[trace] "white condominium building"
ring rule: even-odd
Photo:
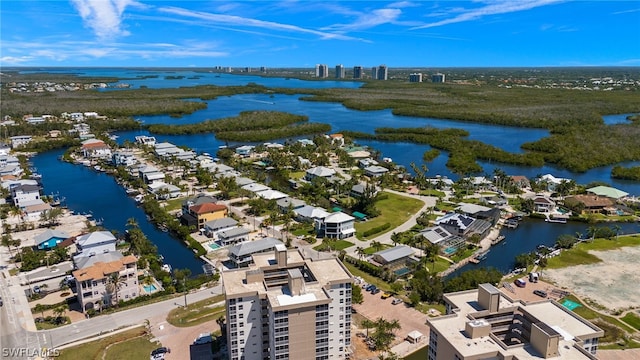
[[[270,359],[274,360],[321,359],[346,359],[351,353],[350,344],[352,276],[338,259],[311,260],[297,250],[288,250],[280,243],[272,253],[255,254],[251,267],[222,272],[222,277],[226,302],[227,338],[230,360]]]

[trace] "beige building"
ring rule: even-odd
[[[253,359],[345,359],[351,353],[350,344],[352,276],[338,259],[311,260],[297,250],[288,250],[280,243],[273,252],[254,254],[251,267],[222,272],[222,277],[226,301],[227,339],[230,360]]]
[[[481,284],[477,290],[463,291],[444,295],[448,315],[439,318],[427,319],[431,330],[428,360],[453,359],[501,359],[510,360],[533,359],[573,359],[577,360],[596,359],[595,355],[598,345],[598,339],[605,334],[602,330],[554,301],[548,300],[526,303],[511,300],[494,286],[490,284]]]
[[[74,271],[73,275],[76,281],[77,297],[84,311],[91,309],[98,309],[102,306],[110,306],[121,300],[126,301],[138,297],[140,293],[137,274],[137,258],[131,254],[123,258],[121,254],[119,259],[111,261],[98,261],[93,263],[89,266]],[[118,273],[118,284],[113,283],[112,276],[113,273]]]

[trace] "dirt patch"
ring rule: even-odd
[[[588,251],[603,261],[596,264],[581,265],[558,269],[545,269],[545,275],[559,285],[566,288],[575,293],[580,297],[590,299],[601,305],[611,309],[624,309],[638,306],[638,300],[640,296],[640,286],[636,286],[640,281],[637,259],[640,258],[640,247],[624,247],[616,250],[602,251]]]

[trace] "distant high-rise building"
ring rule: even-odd
[[[361,66],[354,66],[353,71],[353,78],[356,79],[362,79],[364,75],[363,67]]]
[[[351,322],[352,276],[336,258],[314,260],[305,256],[302,250],[287,250],[284,244],[277,244],[273,252],[253,254],[253,264],[246,268],[221,272],[226,305],[228,360],[253,359],[345,359],[350,355]]]
[[[409,82],[421,82],[423,81],[422,76],[423,78],[423,74],[421,73],[413,73],[409,75]]]
[[[445,81],[445,74],[439,73],[435,73],[437,74],[433,74],[431,77],[433,83],[444,83]]]
[[[371,79],[378,79],[378,67],[372,67],[371,70]]]
[[[317,64],[316,67],[315,72],[315,76],[319,78],[327,78],[328,76],[328,66],[325,64]]]
[[[345,76],[345,69],[343,65],[342,64],[338,64],[335,68],[335,73],[336,71],[335,77],[339,79],[343,79]]]
[[[267,72],[267,68],[265,66],[261,66],[260,68],[260,72],[265,73]]]
[[[245,67],[244,72],[250,73],[252,71],[251,67]]]
[[[383,64],[379,66],[377,71],[377,75],[376,79],[381,80],[387,80],[388,78],[388,70],[387,66]]]

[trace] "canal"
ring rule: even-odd
[[[194,275],[202,273],[203,262],[188,248],[179,240],[159,230],[147,220],[146,215],[142,209],[138,207],[133,199],[127,196],[123,188],[115,182],[115,178],[104,173],[99,173],[88,167],[80,165],[75,165],[58,160],[65,150],[56,150],[39,154],[30,160],[42,176],[42,182],[45,194],[58,194],[64,198],[69,209],[79,213],[92,213],[95,219],[103,219],[103,226],[108,230],[115,230],[122,234],[126,229],[127,220],[131,218],[136,219],[142,231],[158,247],[158,252],[164,256],[164,261],[176,269],[189,268]]]

